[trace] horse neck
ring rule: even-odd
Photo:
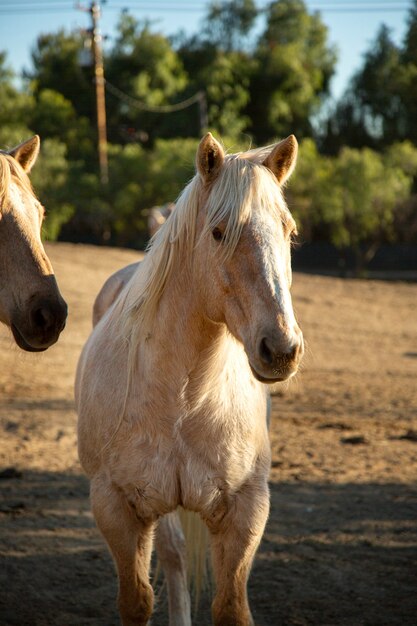
[[[145,364],[142,392],[151,395],[153,403],[162,402],[162,412],[173,402],[176,408],[179,402],[191,414],[217,415],[233,413],[244,415],[251,406],[255,416],[259,403],[263,406],[265,398],[265,387],[253,379],[243,345],[233,338],[225,324],[212,322],[205,314],[203,298],[190,272],[178,270],[168,282],[162,296],[151,336],[143,341],[144,351],[139,351],[141,365]]]
[[[139,366],[142,372],[146,371],[146,380],[158,380],[162,386],[166,380],[171,390],[175,387],[181,388],[192,380],[203,378],[209,379],[221,372],[231,339],[225,325],[212,322],[205,316],[203,297],[194,278],[190,263],[179,262],[173,271],[165,286],[150,332],[141,338],[138,352]]]

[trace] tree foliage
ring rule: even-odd
[[[40,36],[32,49],[32,66],[20,88],[4,54],[0,53],[0,146],[11,147],[36,132],[43,138],[41,156],[33,174],[34,185],[47,209],[45,231],[48,237],[143,247],[147,237],[147,214],[151,206],[173,201],[192,175],[195,150],[201,133],[212,129],[233,151],[271,142],[294,132],[301,141],[299,163],[288,190],[303,241],[329,240],[341,250],[354,249],[359,267],[364,265],[381,243],[393,241],[417,241],[416,194],[417,150],[417,0],[410,10],[405,39],[401,45],[394,43],[389,27],[382,25],[344,95],[327,118],[317,116],[329,96],[330,81],[335,69],[336,52],[320,14],[311,12],[303,0],[273,0],[261,10],[253,0],[213,0],[198,32],[189,37],[181,34],[170,39],[128,13],[121,14],[115,39],[105,46],[104,66],[107,81],[118,88],[106,94],[107,127],[109,142],[109,184],[102,186],[98,173],[93,67],[79,65],[86,35],[62,30]],[[205,93],[205,101],[172,113],[158,112],[158,108],[180,103],[197,92]]]
[[[106,78],[122,91],[144,105],[157,106],[166,105],[176,99],[180,99],[187,86],[188,79],[179,56],[165,36],[151,31],[148,23],[141,23],[129,14],[122,14],[118,26],[118,35],[114,47],[106,56]],[[128,99],[116,100],[109,94],[108,99],[109,123],[109,135],[112,141],[123,142],[130,138],[125,129],[133,129],[133,137],[138,132],[153,139],[161,135],[166,135],[167,123],[166,116],[156,115],[128,105]]]
[[[362,271],[373,257],[381,244],[397,240],[399,232],[396,226],[407,218],[405,201],[409,198],[414,178],[417,174],[417,149],[408,142],[393,145],[381,154],[368,148],[359,149],[344,147],[338,157],[321,156],[312,140],[305,140],[300,149],[300,164],[294,176],[291,191],[303,237],[308,240],[321,239],[329,241],[341,250],[350,249],[354,252],[358,271]]]
[[[258,12],[254,0],[224,0],[222,1],[215,1],[210,4],[205,21],[205,25],[203,29],[203,36],[213,44],[217,49],[228,52],[235,50],[242,50],[242,41],[248,36],[254,25]]]
[[[409,13],[406,33],[402,46],[394,43],[389,27],[382,25],[364,56],[362,65],[353,76],[346,92],[336,106],[328,121],[327,130],[322,141],[325,151],[336,153],[345,144],[361,147],[366,146],[381,149],[397,141],[410,140],[417,143],[417,126],[415,122],[417,115],[417,0],[414,0]]]
[[[251,98],[248,112],[252,122],[251,130],[257,141],[264,142],[274,136],[281,136],[288,132],[288,127],[299,136],[312,135],[311,118],[317,112],[323,98],[329,94],[330,79],[333,74],[336,60],[336,50],[327,43],[327,29],[318,14],[310,14],[302,0],[277,0],[269,5],[265,29],[260,38],[255,51],[256,70],[253,74],[250,90]]]

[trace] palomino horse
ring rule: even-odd
[[[94,303],[93,310],[93,326],[95,326],[109,307],[115,300],[135,272],[139,265],[139,262],[135,262],[119,270],[110,276],[104,284]],[[152,207],[149,211],[148,222],[148,228],[150,236],[153,237],[162,225],[164,224],[175,208],[175,203],[169,203],[164,205]]]
[[[109,307],[115,300],[135,272],[139,265],[139,262],[135,262],[119,270],[109,277],[104,284],[94,303],[93,310],[93,326],[95,326]],[[152,207],[149,211],[148,222],[148,228],[150,236],[153,237],[159,229],[166,221],[175,208],[175,203],[168,203],[164,205]]]
[[[168,203],[164,205],[152,207],[149,211],[148,222],[148,227],[149,233],[151,237],[155,235],[157,231],[165,222],[175,208],[175,203]]]
[[[197,173],[180,196],[174,212],[154,237],[142,263],[94,329],[81,355],[76,379],[76,402],[79,415],[79,457],[91,483],[91,500],[94,517],[115,559],[119,580],[118,606],[124,626],[146,625],[152,613],[153,593],[149,580],[150,555],[155,527],[157,552],[163,568],[167,571],[170,625],[187,626],[191,623],[180,525],[175,512],[178,507],[198,512],[210,531],[216,591],[212,607],[214,625],[249,626],[252,622],[247,596],[247,579],[269,512],[268,478],[270,465],[270,450],[266,420],[268,385],[294,376],[303,353],[303,337],[295,318],[290,295],[291,277],[290,246],[295,224],[285,204],[280,188],[294,168],[298,146],[293,135],[274,146],[227,156],[209,132],[200,143],[196,157]]]
[[[92,318],[93,326],[96,326],[105,313],[117,298],[125,286],[129,281],[140,265],[140,262],[135,262],[119,270],[113,274],[107,279],[95,300],[93,307],[93,313]]]
[[[67,313],[67,306],[59,292],[51,264],[46,254],[41,241],[41,227],[44,215],[44,209],[34,194],[27,175],[30,171],[38,155],[40,143],[39,137],[35,136],[8,152],[0,151],[0,228],[2,232],[0,247],[0,321],[11,328],[16,343],[24,350],[34,352],[45,350],[56,342],[65,324]]]

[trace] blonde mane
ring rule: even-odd
[[[250,217],[253,206],[281,208],[286,211],[286,205],[274,175],[266,168],[261,165],[271,150],[269,146],[244,152],[228,155],[216,181],[211,188],[206,207],[205,222],[199,240],[196,240],[196,222],[204,189],[200,175],[196,174],[177,199],[175,209],[169,218],[150,241],[145,258],[124,292],[121,325],[122,334],[128,342],[137,345],[136,341],[131,342],[132,334],[144,336],[150,331],[164,289],[179,258],[185,264],[190,264],[193,250],[210,231],[222,222],[226,223],[222,248],[222,253],[226,258],[233,254],[238,242],[244,225]]]
[[[0,206],[9,199],[9,195],[11,183],[14,182],[20,188],[31,195],[35,195],[29,179],[23,169],[15,159],[7,153],[0,151]]]

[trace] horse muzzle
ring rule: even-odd
[[[39,352],[44,351],[56,342],[65,326],[67,315],[67,304],[60,296],[52,301],[44,300],[33,303],[28,311],[24,314],[21,312],[12,319],[10,325],[15,340],[18,346],[22,349],[29,352]]]
[[[284,333],[276,331],[262,332],[258,338],[255,353],[249,363],[253,374],[256,379],[262,383],[271,384],[284,381],[295,375],[297,371],[304,353],[304,342],[302,333],[298,326],[290,333]]]

